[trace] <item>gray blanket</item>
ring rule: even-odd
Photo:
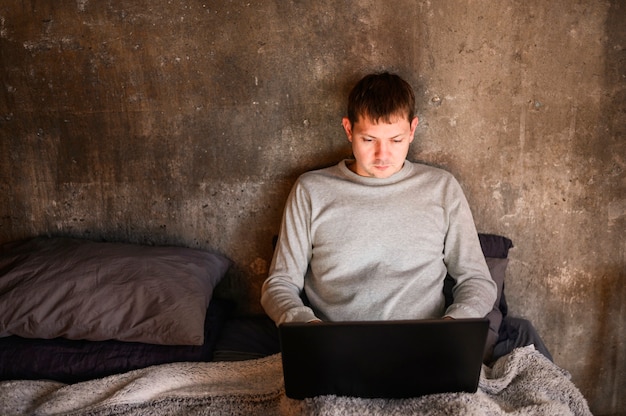
[[[586,400],[570,380],[569,374],[542,356],[531,347],[518,349],[500,359],[492,368],[484,366],[481,375],[479,389],[476,393],[452,393],[431,395],[409,399],[367,399],[325,396],[300,401],[287,398],[284,393],[280,355],[275,355],[261,359],[238,362],[180,363],[161,365],[71,385],[48,381],[6,381],[0,383],[0,414],[5,415],[268,415],[290,416],[295,415],[458,415],[591,415]]]

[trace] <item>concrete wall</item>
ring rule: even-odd
[[[242,313],[259,313],[259,290],[266,273],[286,194],[295,178],[304,171],[332,163],[351,154],[340,125],[345,95],[354,81],[367,72],[384,69],[398,72],[417,87],[420,124],[409,158],[445,167],[459,178],[471,204],[479,231],[508,235],[515,243],[507,279],[507,292],[512,314],[532,319],[552,351],[558,364],[570,372],[596,414],[626,414],[626,386],[625,193],[625,1],[518,1],[465,0],[337,1],[30,0],[10,0],[0,4],[0,243],[45,233],[154,244],[176,244],[220,250],[234,260],[235,266],[219,291],[240,301]]]

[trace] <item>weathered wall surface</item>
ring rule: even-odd
[[[234,260],[235,266],[221,289],[224,296],[237,296],[244,312],[259,312],[258,293],[266,273],[286,194],[298,173],[334,162],[350,154],[340,126],[345,96],[352,83],[366,72],[384,69],[399,72],[418,88],[420,126],[410,158],[446,167],[459,178],[471,203],[479,230],[507,235],[516,243],[508,273],[507,292],[512,314],[532,319],[561,366],[570,371],[596,414],[625,414],[626,358],[626,300],[625,92],[626,4],[622,1],[449,1],[223,1],[35,0],[2,2],[0,13],[0,243],[45,233],[155,244],[177,244],[219,250]]]

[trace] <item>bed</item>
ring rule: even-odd
[[[565,370],[554,364],[540,338],[532,331],[520,330],[520,324],[532,326],[527,321],[507,316],[504,278],[512,241],[501,236],[480,233],[479,238],[491,273],[498,286],[498,298],[489,317],[491,327],[477,393],[448,393],[401,400],[366,399],[326,396],[299,401],[285,397],[277,332],[272,322],[265,316],[234,316],[235,303],[213,295],[232,262],[218,253],[182,247],[156,247],[58,237],[41,237],[0,245],[0,414],[5,415],[172,415],[336,415],[477,414],[554,415],[590,415],[587,403]],[[443,289],[448,298],[453,280],[448,277]]]

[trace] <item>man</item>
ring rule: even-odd
[[[396,74],[382,73],[367,76],[357,83],[349,95],[347,116],[341,120],[355,159],[345,160],[333,167],[305,173],[298,179],[289,195],[269,275],[262,288],[262,306],[276,324],[292,321],[312,322],[319,320],[336,321],[483,317],[492,309],[496,296],[496,286],[488,271],[468,204],[457,181],[445,171],[405,160],[419,120],[414,114],[415,98],[411,86]],[[442,288],[447,272],[455,279],[454,302],[446,308]]]

